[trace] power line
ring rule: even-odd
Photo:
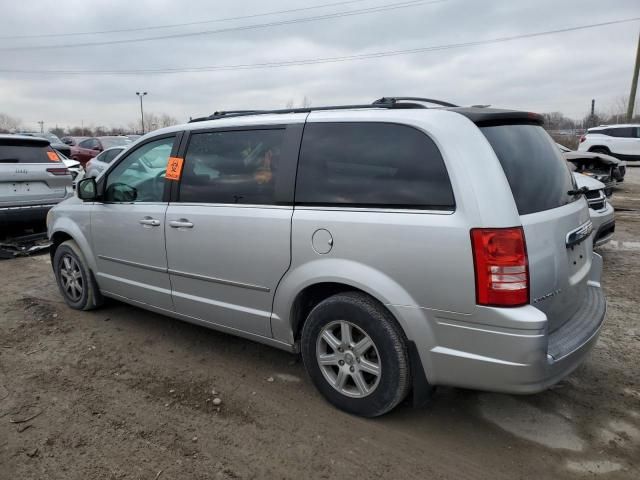
[[[448,0],[434,0],[430,1],[420,0],[405,1],[387,5],[321,15],[257,24],[224,28],[223,29],[171,34],[158,36],[129,39],[109,40],[93,42],[48,45],[0,47],[0,51],[15,51],[46,50],[66,48],[92,47],[97,46],[132,43],[209,35],[238,31],[242,31],[316,21],[389,11],[422,5],[441,3]]]
[[[501,43],[518,40],[545,36],[633,22],[640,21],[640,17],[628,18],[603,22],[510,36],[460,43],[447,44],[409,49],[375,52],[354,55],[270,62],[246,64],[224,65],[152,69],[112,70],[38,70],[0,69],[0,73],[35,74],[74,75],[132,75],[186,73],[276,68],[344,62],[422,53]]]
[[[93,35],[155,30],[216,23],[275,15],[299,12],[345,5],[364,2],[369,0],[349,0],[312,6],[260,13],[256,14],[213,19],[191,22],[140,27],[86,32],[75,32],[22,35],[0,36],[0,39],[17,39],[40,38],[66,37],[73,36]]]

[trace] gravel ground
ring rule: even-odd
[[[311,385],[297,356],[114,302],[95,312],[78,312],[65,307],[55,287],[47,255],[0,262],[3,293],[0,303],[0,479],[66,479],[345,478],[474,478],[640,478],[640,254],[640,167],[631,169],[613,199],[618,211],[616,239],[601,251],[605,259],[604,283],[609,303],[608,319],[596,348],[583,366],[556,387],[538,395],[518,397],[441,387],[430,405],[417,410],[405,405],[381,419],[367,420],[344,414],[324,402]]]

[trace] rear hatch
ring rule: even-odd
[[[492,146],[508,179],[524,230],[529,264],[530,286],[530,303],[548,315],[549,334],[554,332],[575,314],[586,297],[592,260],[592,242],[588,207],[583,197],[572,192],[576,189],[575,181],[564,159],[553,141],[540,125],[532,122],[504,122],[479,125],[481,130]]]
[[[72,176],[58,155],[50,146],[47,140],[36,138],[5,135],[0,137],[0,208],[40,205],[55,204],[64,199],[68,192],[67,187],[72,185]]]

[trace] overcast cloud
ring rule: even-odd
[[[20,118],[27,128],[37,128],[36,122],[44,119],[46,127],[80,125],[121,126],[139,119],[136,90],[146,90],[145,110],[172,115],[182,121],[220,109],[283,108],[290,99],[299,104],[306,95],[314,105],[369,102],[381,96],[402,95],[438,98],[460,104],[484,104],[542,112],[559,111],[578,119],[588,113],[591,97],[604,112],[629,91],[640,22],[635,22],[561,34],[465,48],[340,63],[261,69],[194,73],[105,76],[0,73],[0,112]],[[72,48],[19,51],[1,50],[12,46],[68,44],[217,29],[306,17],[396,3],[401,0],[371,0],[307,11],[163,30],[49,38],[6,38],[12,36],[108,30],[207,20],[331,3],[338,0],[273,0],[269,2],[253,0],[191,0],[187,2],[164,0],[90,0],[28,1],[0,0],[0,70],[126,70],[247,64],[352,55],[482,40],[640,16],[639,0],[450,0],[435,4],[426,3],[397,10],[265,28],[136,43]]]

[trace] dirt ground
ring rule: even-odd
[[[630,169],[626,180],[615,193],[613,203],[619,208],[615,240],[601,251],[605,260],[604,283],[609,303],[608,318],[596,348],[583,366],[556,387],[537,395],[519,397],[440,387],[430,406],[418,409],[404,405],[383,418],[368,420],[347,415],[331,407],[315,392],[297,356],[114,302],[95,312],[77,312],[66,307],[55,286],[47,254],[0,262],[2,293],[0,300],[0,479],[69,479],[342,478],[452,479],[585,478],[640,478],[640,166]]]

